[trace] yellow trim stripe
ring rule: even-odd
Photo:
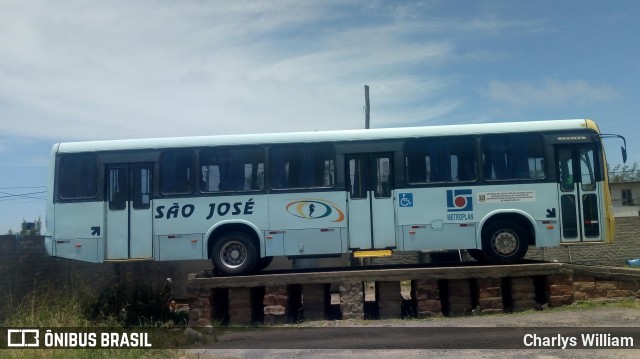
[[[389,256],[393,255],[391,250],[367,250],[365,251],[354,251],[353,254],[355,258],[376,257]]]

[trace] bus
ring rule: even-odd
[[[521,262],[530,246],[541,247],[612,242],[615,228],[602,136],[595,122],[587,119],[269,134],[235,135],[61,143],[53,145],[47,199],[46,250],[51,256],[98,263],[111,261],[211,259],[216,272],[225,275],[246,275],[264,269],[274,257],[301,258],[341,256],[367,257],[406,251],[466,250],[477,260],[496,265]]]

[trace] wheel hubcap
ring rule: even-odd
[[[237,241],[229,241],[221,248],[220,255],[221,262],[225,264],[228,268],[235,268],[239,267],[243,265],[247,259],[247,249],[241,242]]]
[[[508,230],[503,230],[498,232],[493,236],[492,241],[492,245],[496,253],[503,256],[507,256],[513,254],[517,250],[518,246],[518,238],[516,234],[512,231]]]

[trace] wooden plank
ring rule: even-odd
[[[525,264],[490,266],[448,267],[422,268],[402,268],[344,271],[328,271],[308,273],[291,273],[265,274],[248,276],[226,277],[196,278],[196,274],[190,274],[187,286],[194,289],[207,288],[217,288],[252,287],[297,284],[332,283],[347,281],[393,281],[427,279],[454,279],[477,278],[493,278],[548,275],[564,273],[568,270],[564,268],[565,264],[561,263],[535,263],[533,264]]]

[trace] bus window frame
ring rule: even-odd
[[[54,198],[56,202],[82,202],[99,200],[102,193],[100,177],[102,173],[100,157],[98,153],[92,152],[82,152],[78,153],[67,153],[58,155],[56,159],[55,178],[55,193]],[[62,180],[64,167],[64,162],[67,158],[82,157],[87,157],[92,155],[93,159],[93,163],[95,167],[95,174],[94,178],[95,184],[95,188],[94,193],[90,196],[82,196],[64,197],[62,188],[64,181]]]
[[[312,143],[302,143],[280,144],[275,144],[268,147],[267,154],[267,164],[266,169],[268,182],[265,188],[268,188],[270,192],[284,193],[287,192],[312,191],[324,191],[338,189],[338,153],[333,143],[321,142],[314,142]],[[310,186],[306,187],[296,186],[290,186],[279,188],[274,187],[274,168],[273,151],[283,148],[294,149],[299,149],[304,146],[308,146],[317,148],[324,147],[330,149],[331,155],[331,160],[333,163],[333,176],[332,180],[333,184],[329,186]]]
[[[479,137],[478,144],[478,152],[479,158],[478,163],[480,171],[480,178],[487,183],[516,183],[522,181],[529,183],[532,182],[545,182],[551,180],[551,173],[549,165],[549,153],[546,151],[549,144],[544,135],[540,133],[528,133],[511,133],[487,134]],[[517,177],[513,176],[506,178],[492,178],[491,173],[487,174],[486,168],[485,145],[486,141],[496,138],[504,138],[511,139],[513,136],[523,138],[536,138],[541,142],[539,143],[542,157],[544,176],[540,177]],[[555,155],[552,159],[555,161]]]
[[[405,140],[402,146],[402,173],[404,177],[404,181],[408,187],[413,187],[443,186],[454,185],[452,186],[462,185],[466,186],[476,184],[481,180],[481,176],[478,138],[475,136],[441,136],[437,137],[424,137],[408,139]],[[407,163],[409,154],[414,152],[410,152],[407,148],[413,145],[417,145],[421,142],[426,143],[433,141],[439,144],[452,140],[468,141],[471,146],[473,153],[471,157],[474,161],[475,171],[475,175],[473,179],[465,180],[442,180],[419,182],[412,182],[410,179],[409,170],[410,164]]]
[[[198,177],[197,173],[198,157],[198,153],[195,148],[189,147],[182,148],[172,148],[161,151],[158,161],[158,193],[163,197],[181,197],[192,196],[197,190],[197,181]],[[191,152],[193,174],[189,180],[189,191],[179,192],[164,192],[164,174],[163,163],[165,156],[168,152]]]
[[[547,158],[553,159],[553,166],[547,166],[547,180],[560,182],[557,166],[556,150],[557,146],[583,146],[587,145],[592,146],[594,153],[594,161],[593,166],[595,178],[595,182],[600,182],[609,181],[606,175],[607,171],[605,167],[606,160],[604,157],[606,154],[603,142],[596,131],[589,129],[581,131],[556,131],[543,134],[545,144],[548,148],[547,153]]]
[[[197,152],[196,168],[197,176],[197,191],[199,195],[206,196],[227,195],[231,194],[254,193],[265,193],[268,187],[267,183],[268,171],[268,163],[269,151],[264,147],[260,145],[242,145],[238,146],[216,146],[199,148]],[[202,169],[203,163],[203,157],[202,153],[206,151],[226,150],[230,150],[239,149],[243,150],[248,149],[254,149],[262,152],[263,177],[262,179],[263,183],[262,188],[258,189],[240,190],[225,190],[213,191],[205,190],[204,185]]]

